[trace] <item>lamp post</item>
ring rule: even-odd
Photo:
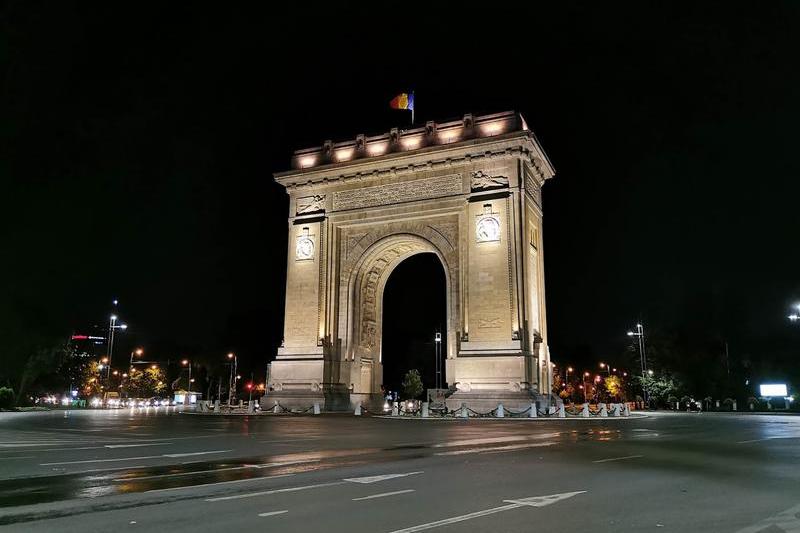
[[[636,331],[628,331],[627,334],[630,337],[637,337],[639,353],[640,354],[641,372],[642,378],[644,379],[648,373],[645,346],[645,335],[643,325],[640,323],[636,323]],[[646,406],[649,402],[647,393],[643,385],[643,395]]]
[[[188,367],[188,385],[187,392],[191,393],[191,386],[192,380],[191,376],[192,366],[191,361],[187,359],[183,359],[185,360],[182,360],[182,365]]]
[[[610,365],[605,364],[604,362],[600,362],[599,365],[599,366],[601,369],[601,371],[605,371],[607,374],[607,376],[610,376],[611,372],[611,370]]]
[[[441,348],[442,338],[441,333],[437,331],[435,334],[435,388],[438,389],[442,388],[441,369]]]
[[[234,380],[234,376],[238,369],[238,357],[232,352],[227,354],[227,357],[231,365],[230,369],[229,386],[229,393],[228,404],[232,405],[233,398]]]
[[[796,304],[795,306],[799,312],[790,314],[788,317],[791,322],[796,322],[794,323],[800,322],[800,304]]]
[[[109,326],[109,331],[107,344],[108,354],[107,381],[110,377],[110,371],[113,354],[114,340],[115,332],[117,329],[126,330],[128,325],[122,324],[117,325],[117,321],[118,319],[117,315],[112,314],[110,317]],[[114,302],[116,303],[116,299]]]

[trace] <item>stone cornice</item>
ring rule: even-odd
[[[516,157],[528,162],[540,184],[553,176],[555,172],[534,134],[530,131],[521,115],[511,112],[476,117],[467,114],[462,121],[437,124],[430,121],[424,128],[400,132],[394,130],[386,135],[368,138],[361,136],[355,141],[334,144],[328,141],[321,147],[296,151],[293,160],[295,169],[274,174],[274,179],[290,192],[298,190],[318,190],[351,182],[371,181],[417,172],[445,168],[479,159]],[[423,143],[412,148],[403,145],[409,138]],[[385,153],[373,156],[372,145],[380,146]],[[348,160],[338,160],[340,152],[347,152]],[[304,159],[310,159],[307,168],[302,168]]]
[[[482,159],[500,159],[512,157],[519,158],[528,163],[535,173],[540,184],[554,175],[554,170],[533,136],[526,132],[516,132],[489,139],[475,139],[446,146],[436,146],[413,153],[391,154],[378,158],[344,164],[329,165],[311,170],[291,171],[275,175],[275,180],[291,191],[320,190],[352,182],[363,182],[404,175],[422,171],[443,169]]]

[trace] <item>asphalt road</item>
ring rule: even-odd
[[[482,532],[581,531],[603,532],[650,531],[770,533],[800,530],[800,417],[782,416],[660,413],[637,419],[598,419],[470,421],[396,420],[341,415],[233,417],[179,414],[174,407],[142,410],[0,413],[0,529],[7,531],[142,531],[236,531],[255,528],[266,531],[361,532],[467,531]]]

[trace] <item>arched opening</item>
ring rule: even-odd
[[[383,293],[382,318],[381,359],[383,370],[383,386],[388,391],[396,391],[402,395],[401,383],[406,372],[411,369],[418,369],[421,375],[424,389],[434,388],[436,381],[435,343],[434,338],[437,331],[441,333],[441,382],[443,386],[448,382],[444,370],[447,351],[447,284],[445,272],[441,261],[435,253],[418,253],[404,260],[394,268],[387,281]]]

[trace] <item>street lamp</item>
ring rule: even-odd
[[[789,320],[793,322],[797,322],[800,321],[800,314],[796,313],[792,313],[792,314],[788,316]],[[797,309],[799,313],[800,311],[800,304],[796,304],[795,306]]]
[[[442,388],[441,369],[441,352],[442,338],[441,333],[437,331],[435,334],[435,388],[438,389]]]
[[[639,353],[640,353],[641,371],[643,377],[646,372],[647,368],[647,364],[644,338],[645,336],[643,327],[641,323],[636,323],[636,331],[628,331],[627,334],[630,337],[637,337]]]
[[[189,383],[187,392],[191,392],[191,385],[192,381],[193,381],[191,377],[192,365],[190,360],[186,359],[182,360],[182,366],[188,366],[188,379]]]
[[[113,352],[115,331],[118,329],[125,331],[127,328],[127,324],[117,324],[117,315],[113,314],[110,316],[109,327],[109,331],[107,344],[108,354],[108,364],[107,379],[110,379],[110,375],[111,361],[113,356]],[[117,301],[115,300],[115,306]]]
[[[228,401],[229,405],[232,405],[234,385],[234,376],[238,369],[238,357],[232,352],[227,354],[227,359],[233,363],[230,368],[229,387],[229,396]]]
[[[610,366],[604,363],[605,362],[600,362],[599,365],[600,368],[607,372],[607,375],[610,376],[611,371]]]

